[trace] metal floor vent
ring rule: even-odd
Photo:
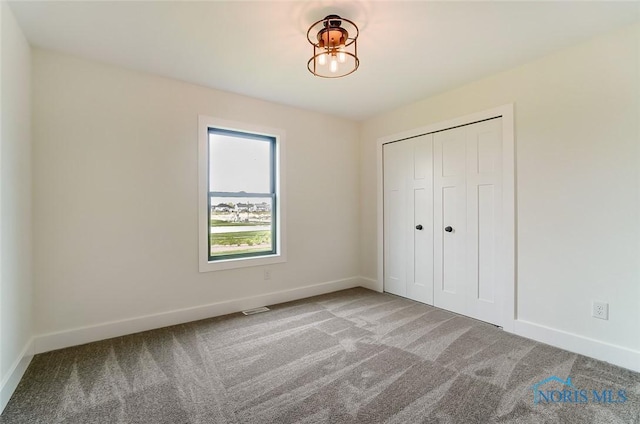
[[[242,311],[243,314],[249,316],[247,315],[252,315],[256,314],[270,311],[270,309],[266,307],[260,307],[251,309],[248,310]]]

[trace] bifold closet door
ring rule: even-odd
[[[467,232],[466,207],[466,127],[460,127],[435,134],[434,139],[434,254],[434,269],[435,273],[434,296],[434,305],[457,313],[466,314],[467,293],[465,269]]]
[[[496,259],[502,238],[500,232],[502,189],[502,128],[501,117],[433,134],[434,136],[434,305],[490,323],[501,325],[501,288],[497,286],[499,269]]]
[[[429,134],[411,139],[383,145],[384,206],[384,288],[387,292],[429,304],[433,303],[433,137]]]

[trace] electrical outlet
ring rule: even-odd
[[[264,269],[264,280],[270,280],[271,278],[271,273],[270,269]]]
[[[594,301],[593,304],[592,316],[599,319],[608,320],[608,303]]]

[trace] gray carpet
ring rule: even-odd
[[[36,355],[0,420],[1,424],[28,423],[146,423],[150,424],[229,423],[640,423],[640,374],[506,333],[490,325],[405,299],[359,288],[275,306],[271,312],[246,317],[238,314],[166,328]],[[583,389],[585,397],[574,395],[583,402],[534,401],[533,385],[553,375],[572,384],[568,395]],[[558,397],[566,387],[556,380],[543,385],[547,393],[555,389]],[[627,402],[604,402],[619,399],[617,390],[625,390]],[[600,402],[593,402],[591,390],[599,390]],[[601,395],[611,389],[612,396]]]

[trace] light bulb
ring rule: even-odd
[[[336,72],[338,68],[338,63],[334,56],[331,60],[330,65],[330,70],[333,74],[334,73]]]
[[[346,47],[345,42],[346,41],[344,36],[340,36],[340,43],[338,47],[338,59],[340,63],[344,63],[346,60],[346,55],[344,51]]]
[[[326,54],[324,53],[319,56],[318,57],[318,61],[319,65],[325,65],[326,63]]]

